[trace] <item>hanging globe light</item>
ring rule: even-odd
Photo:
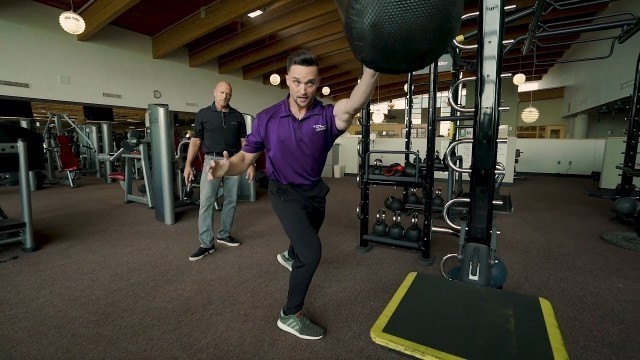
[[[276,73],[273,73],[270,77],[269,79],[271,84],[275,86],[275,85],[279,85],[281,80],[280,76]]]
[[[379,124],[383,122],[384,120],[384,114],[380,111],[374,111],[372,117],[373,121],[375,124]]]
[[[529,106],[522,111],[521,116],[522,120],[526,123],[532,123],[536,121],[539,117],[539,112],[537,108],[530,106]]]
[[[85,24],[84,20],[81,16],[76,13],[72,11],[64,11],[59,17],[59,22],[62,28],[67,32],[71,34],[76,35],[83,33],[85,29]]]
[[[327,96],[328,95],[330,94],[330,88],[328,86],[324,86],[321,91],[323,95]]]
[[[512,80],[515,85],[519,86],[525,83],[526,81],[526,76],[522,73],[517,73],[513,78]]]

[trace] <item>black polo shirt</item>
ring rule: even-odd
[[[241,139],[247,137],[247,131],[244,116],[237,110],[229,106],[228,111],[224,112],[218,111],[214,104],[198,111],[195,121],[193,137],[201,139],[202,143],[201,146],[204,153],[209,155],[220,154],[224,151],[228,151],[231,156],[241,150]]]

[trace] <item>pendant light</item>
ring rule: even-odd
[[[67,32],[74,35],[78,35],[84,32],[86,26],[83,18],[78,14],[73,11],[73,1],[71,0],[71,11],[66,11],[60,14],[59,19],[60,26]]]
[[[524,122],[529,124],[534,122],[538,119],[540,114],[538,109],[532,106],[532,96],[533,90],[531,90],[530,95],[530,105],[521,112],[521,117]],[[536,76],[535,75],[536,53],[536,49],[534,46],[534,60],[533,64],[532,77]]]

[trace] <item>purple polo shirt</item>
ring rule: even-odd
[[[336,128],[333,105],[325,105],[316,98],[311,106],[299,122],[293,115],[289,106],[289,94],[285,99],[257,114],[251,133],[247,136],[245,145],[242,150],[248,153],[255,153],[264,151],[267,157],[266,166],[268,178],[284,184],[303,185],[312,185],[320,178],[326,162],[327,155],[336,139],[345,132]]]

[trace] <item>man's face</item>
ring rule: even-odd
[[[289,70],[286,79],[290,92],[291,99],[301,108],[307,108],[311,103],[315,97],[319,81],[319,74],[317,66],[309,66],[293,65]]]
[[[230,100],[232,96],[232,89],[228,84],[224,83],[219,83],[214,90],[214,101],[217,107],[224,108],[228,107]]]

